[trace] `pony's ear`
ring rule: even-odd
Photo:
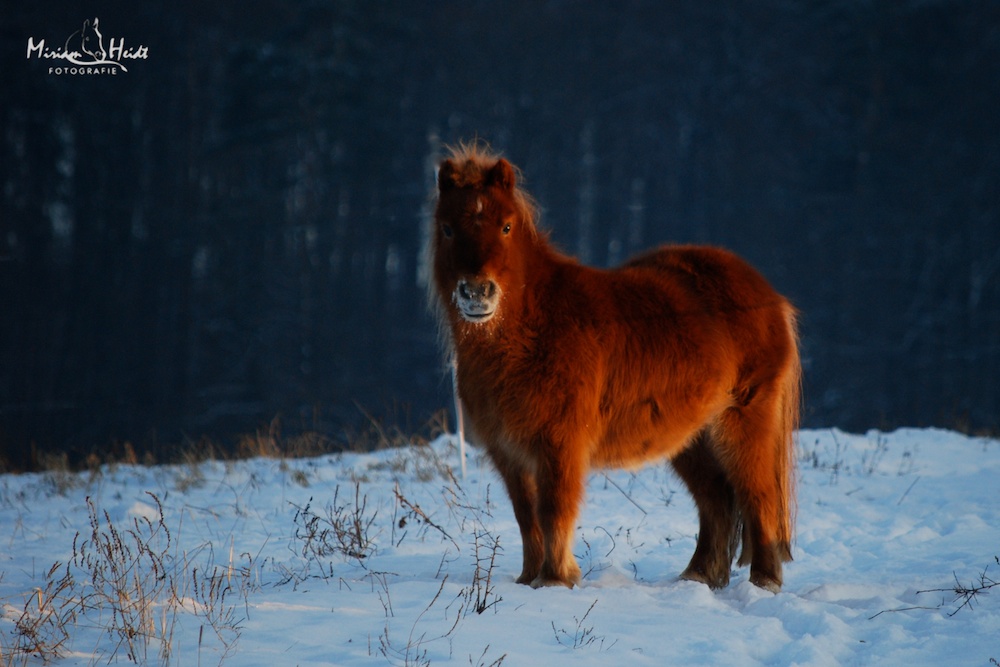
[[[487,181],[490,184],[496,185],[507,191],[512,191],[516,184],[516,174],[513,166],[505,158],[500,158],[495,165],[490,171]]]
[[[440,164],[438,172],[438,188],[439,192],[443,192],[456,186],[456,171],[455,166],[452,160],[446,159]]]

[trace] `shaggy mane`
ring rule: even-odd
[[[484,142],[475,140],[470,142],[462,142],[446,147],[445,159],[451,161],[454,166],[454,180],[457,187],[482,187],[487,173],[492,170],[503,156],[493,150]],[[523,175],[518,167],[511,165],[516,176],[516,183],[513,193],[514,202],[533,235],[537,236],[538,207],[535,201],[521,186]]]

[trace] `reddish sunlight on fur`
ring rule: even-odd
[[[523,569],[517,581],[534,587],[577,584],[581,574],[572,552],[573,535],[590,468],[631,466],[668,458],[698,504],[700,526],[695,553],[681,577],[719,588],[727,585],[737,546],[742,543],[739,565],[750,564],[750,582],[774,592],[781,588],[783,562],[791,559],[794,506],[794,436],[799,414],[800,370],[794,309],[758,272],[730,252],[712,247],[668,246],[650,251],[613,270],[591,269],[556,251],[536,228],[536,207],[520,187],[518,169],[479,145],[457,147],[439,167],[437,203],[431,238],[434,300],[451,353],[457,360],[457,386],[474,439],[484,447],[506,485],[523,540]]]

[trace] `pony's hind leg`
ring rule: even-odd
[[[672,466],[684,482],[695,500],[699,515],[699,530],[695,552],[680,578],[704,583],[713,588],[722,588],[728,584],[739,530],[738,514],[734,491],[727,479],[726,473],[713,453],[710,438],[707,432],[703,432],[684,450],[672,459]]]
[[[782,562],[790,559],[790,500],[786,477],[789,473],[780,424],[780,403],[775,395],[761,390],[751,404],[728,409],[719,418],[716,431],[720,461],[726,470],[747,525],[744,537],[744,550],[739,561],[741,565],[750,562],[750,582],[773,593],[779,591],[783,582]]]

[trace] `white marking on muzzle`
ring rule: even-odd
[[[500,289],[492,280],[472,281],[461,279],[453,292],[452,299],[462,317],[467,321],[477,323],[483,323],[491,319],[496,313],[500,297]]]

